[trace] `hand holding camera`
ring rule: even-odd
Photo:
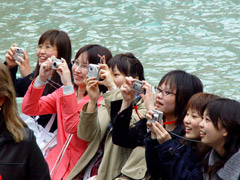
[[[147,114],[148,122],[152,123],[156,122],[156,121],[162,125],[163,123],[162,119],[163,117],[163,112],[153,109],[149,111],[148,112]]]
[[[144,88],[143,90],[143,87],[144,83],[142,81],[135,79],[134,80],[132,84],[132,90],[137,92],[141,94],[145,94],[146,92]]]
[[[19,47],[15,47],[14,57],[13,57],[15,61],[17,61],[21,63],[22,61],[23,58],[24,60],[24,52],[25,50],[24,49]]]

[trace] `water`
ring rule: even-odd
[[[16,2],[15,0],[1,0],[0,5],[0,60],[4,60],[5,53],[13,43],[17,43],[18,45],[27,49],[30,56],[32,71],[36,63],[36,53],[35,49],[38,39],[43,32],[50,29],[60,29],[66,31],[70,36],[72,43],[74,57],[76,52],[81,46],[92,43],[98,43],[110,49],[114,55],[118,53],[133,52],[140,59],[144,66],[145,70],[145,77],[151,84],[156,85],[164,74],[171,70],[180,69],[196,74],[203,82],[205,91],[229,98],[240,99],[240,14],[240,0],[188,0],[190,1],[174,0],[163,1],[155,0],[143,0],[139,1],[129,0],[114,0],[108,1],[104,0],[78,1],[69,0],[66,2],[63,0],[28,0]]]

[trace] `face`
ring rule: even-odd
[[[200,137],[200,129],[199,124],[202,120],[202,118],[200,114],[194,109],[189,109],[187,112],[187,113],[184,119],[185,132],[186,132],[185,136],[188,138],[193,139],[199,139]]]
[[[222,148],[223,145],[225,141],[225,137],[227,136],[227,132],[225,128],[223,128],[219,120],[218,125],[219,129],[216,129],[209,116],[207,111],[205,111],[203,116],[203,120],[201,121],[199,125],[200,127],[200,132],[201,142],[208,145],[213,148],[216,149]]]
[[[119,71],[116,65],[113,70],[112,68],[111,70],[110,70],[114,81],[117,86],[117,87],[121,87],[125,82],[125,78],[126,76]]]
[[[43,44],[39,44],[37,48],[37,54],[39,65],[40,65],[45,61],[52,56],[58,57],[58,53],[57,48],[58,47],[50,45],[50,42],[48,41],[44,42]]]
[[[74,82],[77,86],[84,85],[85,85],[84,81],[86,78],[88,71],[88,66],[89,66],[87,53],[82,53],[74,62],[73,67],[72,65],[72,70],[73,74]]]
[[[176,99],[175,94],[170,94],[172,93],[176,93],[176,89],[175,88],[171,90],[169,85],[165,83],[162,84],[162,85],[158,87],[161,91],[157,91],[156,98],[156,109],[162,111],[165,116],[172,115],[170,116],[174,115],[175,106],[176,102],[175,97]],[[172,92],[169,94],[165,92],[167,92]]]

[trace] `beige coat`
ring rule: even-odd
[[[86,113],[87,104],[83,106],[80,116],[80,121],[78,129],[78,136],[89,143],[87,150],[84,153],[69,175],[67,180],[71,180],[79,173],[83,174],[86,167],[96,153],[100,144],[103,139],[107,129],[107,127],[110,122],[110,102],[122,99],[121,93],[119,89],[103,94],[104,101],[100,102],[100,106],[95,112],[91,113]],[[121,173],[122,167],[124,166],[133,149],[125,148],[112,144],[112,130],[110,130],[106,138],[104,146],[104,153],[103,158],[98,170],[98,180],[110,180],[117,176]],[[138,112],[144,117],[147,111],[143,103],[144,102],[140,102],[136,105],[138,105]],[[133,111],[131,123],[131,127],[136,121],[140,120],[134,110]]]

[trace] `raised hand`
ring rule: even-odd
[[[154,109],[154,105],[155,99],[154,101],[155,97],[153,90],[152,92],[152,87],[147,81],[143,81],[144,84],[143,87],[146,91],[145,95],[143,94],[141,95],[144,101],[144,103],[148,111],[149,110]]]
[[[156,138],[160,144],[161,144],[169,140],[170,138],[171,140],[171,136],[170,135],[166,130],[159,122],[155,121],[156,122],[152,123],[152,128],[151,133],[152,131],[153,130],[156,136]]]
[[[18,58],[22,61],[18,62],[20,61],[16,61],[16,63],[19,67],[20,73],[22,77],[24,77],[30,74],[31,72],[30,64],[29,61],[29,57],[27,51],[24,51],[24,58],[20,57]]]
[[[99,97],[100,91],[98,85],[98,80],[97,80],[93,77],[89,77],[91,78],[86,79],[86,89],[90,98],[92,101],[97,103],[97,101]]]
[[[63,59],[61,59],[62,63],[58,65],[57,70],[56,70],[60,77],[63,85],[68,86],[73,84],[71,78],[71,73],[65,59],[61,58]]]
[[[14,67],[18,65],[17,64],[14,59],[15,48],[17,47],[17,44],[13,44],[15,45],[12,45],[10,49],[8,51],[5,56],[5,61],[7,62],[9,70],[10,69]]]
[[[109,89],[107,90],[110,90],[116,87],[116,85],[111,74],[109,67],[108,68],[107,64],[99,64],[100,70],[99,75],[100,79],[102,79],[104,80],[100,80],[98,83],[99,85],[103,85]]]
[[[49,77],[51,77],[54,71],[51,67],[52,63],[52,59],[50,58],[49,58],[44,62],[42,63],[40,67],[39,78],[42,82],[46,82],[47,81]]]

